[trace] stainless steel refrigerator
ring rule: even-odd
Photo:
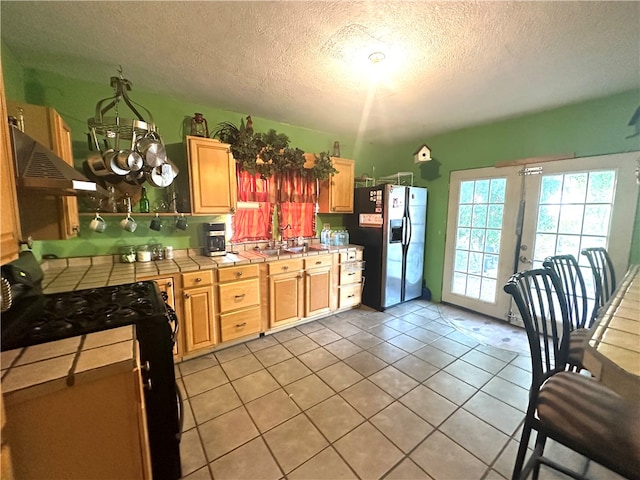
[[[426,225],[427,188],[390,185],[379,185],[372,187],[356,188],[354,195],[354,213],[345,216],[345,223],[350,235],[350,243],[364,246],[363,258],[365,263],[362,303],[381,311],[389,307],[421,296],[422,290]]]

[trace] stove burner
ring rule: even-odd
[[[35,308],[20,308],[5,313],[0,324],[2,328],[2,350],[26,346],[133,324],[162,315],[167,316],[167,310],[155,284],[150,281],[47,295],[40,295],[37,302],[28,302]]]

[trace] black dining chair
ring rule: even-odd
[[[634,480],[640,479],[640,409],[592,378],[567,370],[570,326],[566,303],[562,297],[561,281],[551,269],[544,268],[515,273],[504,286],[504,291],[512,296],[525,325],[532,361],[532,381],[524,424],[511,480],[525,479],[533,472],[533,478],[537,479],[541,465],[549,466],[573,478],[585,478],[579,473],[571,470],[565,466],[544,456],[547,439],[551,439],[621,475]],[[533,453],[525,464],[529,441],[533,430],[537,432]]]
[[[593,311],[591,315],[591,321],[593,322],[597,316],[599,309],[607,303],[615,290],[616,286],[615,272],[609,255],[606,249],[602,247],[583,248],[581,254],[586,256],[591,268],[595,292],[595,302]]]
[[[593,319],[589,315],[588,309],[589,305],[586,288],[582,273],[577,261],[572,254],[549,256],[543,262],[543,267],[552,270],[560,281],[564,298],[566,303],[570,327],[569,354],[568,363],[578,370],[583,369],[582,362],[584,347]]]

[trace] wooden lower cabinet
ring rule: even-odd
[[[9,445],[14,478],[63,479],[151,479],[151,470],[144,402],[139,367],[131,370],[61,388],[53,393],[13,402],[7,399],[5,406],[7,420],[3,433],[3,441]]]
[[[182,293],[183,313],[182,323],[184,327],[185,353],[212,346],[218,343],[218,334],[215,319],[214,292],[213,286],[212,271],[208,270],[182,274],[183,289]]]
[[[310,257],[305,259],[305,272],[304,276],[305,282],[305,287],[304,316],[309,317],[329,312],[331,304],[332,266],[332,260],[331,255],[324,255],[316,257]]]
[[[345,253],[340,253],[339,258],[339,281],[338,304],[338,309],[351,308],[360,304],[362,291],[364,262],[362,261],[363,253],[360,249],[359,251],[349,251]]]
[[[255,306],[230,313],[220,314],[221,336],[221,342],[233,340],[247,335],[259,333],[261,328],[260,311],[260,306]]]
[[[224,342],[236,339],[247,335],[259,333],[262,329],[261,323],[260,292],[260,270],[258,265],[241,265],[243,266],[226,267],[218,269],[218,299],[221,341]]]
[[[269,322],[271,328],[278,327],[285,324],[297,321],[303,317],[303,263],[302,259],[291,259],[271,262],[268,264],[269,280]]]

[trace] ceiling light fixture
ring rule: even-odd
[[[382,62],[386,57],[384,53],[380,52],[372,52],[368,57],[369,61],[373,64],[378,64]]]

